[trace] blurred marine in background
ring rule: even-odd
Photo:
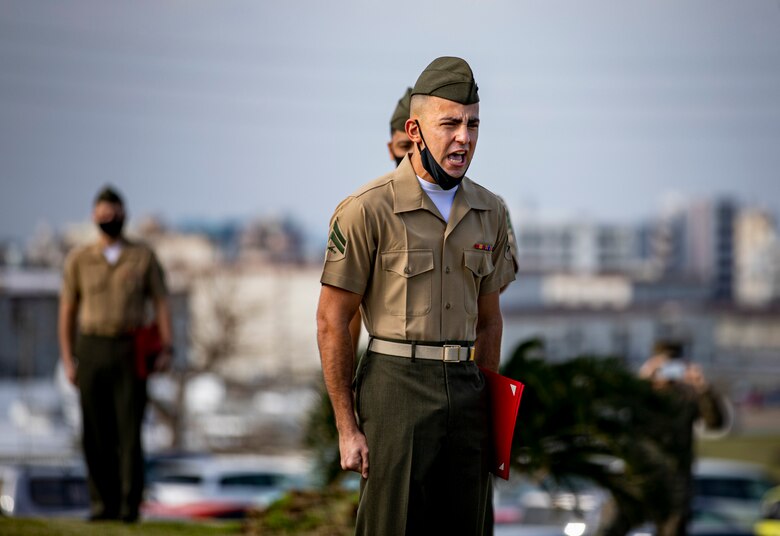
[[[172,356],[170,315],[164,273],[155,255],[148,246],[128,241],[122,234],[125,218],[124,204],[118,193],[106,187],[95,198],[92,219],[101,232],[95,243],[71,252],[66,260],[60,301],[59,336],[61,358],[66,376],[79,390],[82,415],[83,447],[88,473],[92,520],[120,520],[131,523],[137,520],[144,485],[141,428],[146,401],[146,373],[139,370],[136,351],[137,334],[145,323],[147,301],[152,300],[159,332],[160,352],[154,366],[157,371],[167,368]]]
[[[694,424],[700,419],[709,430],[723,427],[725,419],[721,397],[706,380],[699,365],[688,363],[683,359],[682,344],[669,341],[661,341],[656,344],[652,356],[640,367],[639,376],[650,381],[655,389],[668,397],[671,410],[668,416],[668,432],[662,437],[656,438],[668,459],[658,460],[659,464],[668,467],[666,487],[669,495],[664,500],[671,506],[662,518],[655,520],[657,536],[679,536],[687,534],[687,528],[691,518],[691,503],[694,493],[692,470],[694,458]],[[611,521],[605,532],[606,536],[617,536],[626,534],[635,526],[645,520],[631,519],[619,513]]]

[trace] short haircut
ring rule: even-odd
[[[102,202],[106,202],[124,207],[124,203],[121,197],[117,191],[113,188],[109,186],[106,186],[99,191],[94,200],[94,206]]]
[[[430,97],[427,95],[415,94],[417,95],[412,95],[410,102],[410,117],[414,115],[422,115],[421,109],[424,108]]]
[[[670,359],[679,359],[683,357],[684,353],[684,345],[681,341],[673,340],[665,340],[658,340],[654,345],[654,353],[659,354],[665,354]]]

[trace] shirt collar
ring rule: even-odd
[[[98,258],[103,258],[103,252],[106,247],[102,245],[99,241],[94,241],[88,248],[91,255]],[[123,236],[120,239],[117,245],[123,250],[131,243]]]
[[[395,170],[393,179],[394,187],[394,213],[399,213],[422,209],[432,209],[427,205],[433,205],[428,196],[423,193],[408,154]],[[460,198],[470,209],[487,210],[491,207],[482,197],[476,187],[468,177],[464,177],[456,194],[456,199]]]

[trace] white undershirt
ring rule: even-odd
[[[107,246],[103,250],[103,254],[108,263],[114,266],[118,261],[122,251],[122,246],[118,241]]]
[[[449,190],[445,190],[437,184],[426,181],[418,176],[418,180],[423,190],[429,197],[441,214],[446,222],[448,222],[451,208],[454,198],[459,186],[456,186]]]

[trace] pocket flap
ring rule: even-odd
[[[382,268],[387,271],[391,271],[403,277],[408,278],[433,270],[434,266],[433,254],[433,250],[401,250],[382,253]]]
[[[483,277],[494,271],[494,265],[490,253],[485,251],[480,251],[464,250],[464,265],[477,276]]]

